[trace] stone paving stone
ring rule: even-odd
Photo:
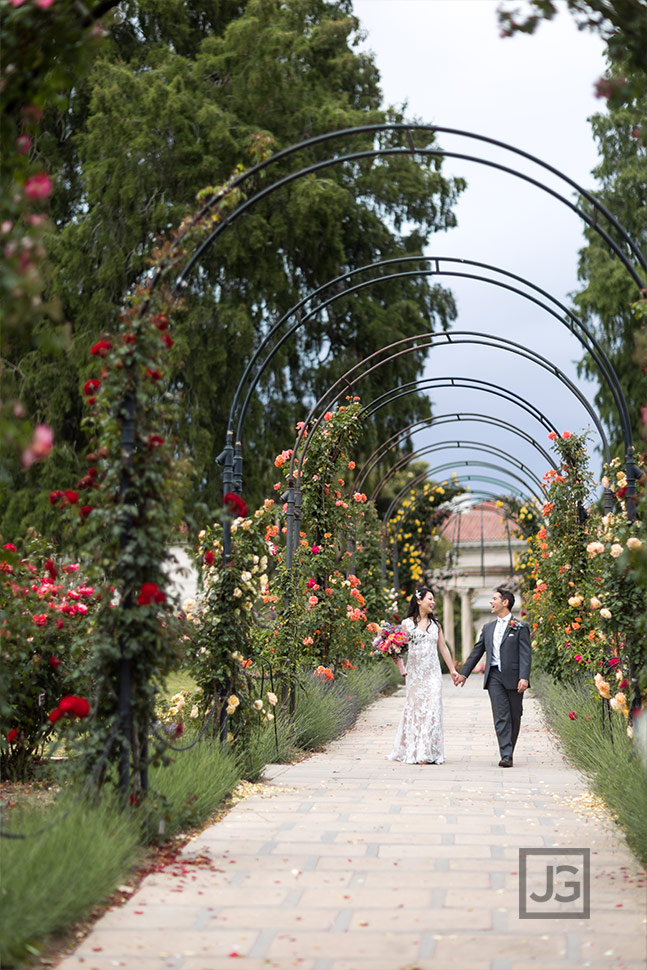
[[[457,692],[447,677],[444,686],[446,762],[443,766],[413,766],[387,761],[403,701],[402,691],[375,704],[362,715],[355,730],[297,765],[268,766],[264,788],[236,805],[223,820],[192,839],[177,864],[148,877],[126,905],[110,909],[72,955],[63,958],[58,970],[219,970],[441,970],[576,970],[645,970],[645,874],[612,821],[572,809],[568,799],[587,792],[585,779],[570,767],[543,726],[532,696],[527,697],[514,770],[499,769],[489,704],[476,677]],[[519,919],[519,848],[591,848],[591,919]]]

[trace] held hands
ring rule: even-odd
[[[466,682],[466,677],[459,673],[455,669],[451,671],[451,676],[455,687],[456,686],[461,686]]]

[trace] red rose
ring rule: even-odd
[[[80,514],[82,519],[86,519],[94,508],[90,505],[85,505],[80,508]]]
[[[153,317],[152,321],[155,327],[162,332],[168,329],[169,325],[169,319],[167,313],[160,313]]]
[[[126,333],[123,338],[124,343],[128,345],[134,345],[136,342],[136,335],[132,333]]]
[[[223,498],[223,503],[229,512],[236,517],[246,517],[248,513],[248,509],[247,506],[240,496],[232,492],[227,492]]]
[[[91,349],[91,354],[95,356],[106,357],[110,350],[112,346],[110,341],[106,340],[101,340],[94,344]]]
[[[77,504],[79,499],[78,492],[72,490],[68,490],[64,492],[64,496],[70,504]]]
[[[3,547],[3,548],[12,552],[17,552],[17,547],[12,543],[6,543]]]
[[[55,724],[62,716],[62,711],[58,708],[56,708],[50,712],[48,719],[51,724]]]
[[[49,659],[49,663],[51,667],[55,670],[57,670],[61,663],[60,659],[56,658],[58,657],[51,656]]]
[[[158,381],[162,379],[162,373],[157,369],[146,368],[146,373],[149,378],[154,381]]]
[[[63,495],[62,491],[58,490],[49,493],[49,499],[50,505],[54,505],[61,499]]]
[[[172,338],[166,333],[165,333],[163,334],[162,335],[162,340],[166,347],[170,348],[173,346],[174,342]]]
[[[84,385],[83,391],[86,396],[92,395],[95,391],[99,389],[101,385],[101,381],[97,379],[89,379]]]
[[[62,629],[64,625],[64,621],[63,620],[59,618],[56,622],[56,625],[58,629]]]
[[[615,497],[618,499],[624,498],[627,492],[627,486],[621,486],[615,493]]]
[[[166,602],[166,596],[155,583],[144,583],[141,588],[137,598],[138,605],[149,605],[153,602],[160,604]]]
[[[12,728],[8,733],[7,736],[7,740],[9,743],[13,743],[16,739],[18,735],[18,731],[16,728]]]
[[[568,713],[568,715],[571,720],[573,720],[577,719],[577,717],[576,713],[571,711],[571,712]]]
[[[45,570],[53,581],[57,578],[57,569],[52,559],[47,559],[44,566]]]
[[[59,717],[65,714],[70,714],[81,719],[89,715],[90,708],[89,702],[85,698],[72,695],[68,695],[61,700],[58,706]]]
[[[211,550],[207,550],[204,555],[204,560],[205,564],[209,566],[213,564],[215,560],[215,553]]]
[[[155,434],[148,435],[148,441],[149,445],[153,448],[162,446],[165,442],[165,438],[159,435]]]

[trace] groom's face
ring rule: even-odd
[[[491,609],[491,613],[498,615],[501,613],[506,613],[508,609],[507,601],[502,600],[500,592],[494,592],[490,601]]]

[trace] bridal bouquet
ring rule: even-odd
[[[406,632],[402,627],[393,625],[387,622],[384,627],[373,640],[373,646],[381,652],[395,658],[400,658],[403,651],[408,647],[408,641]]]
[[[395,626],[387,622],[384,627],[378,634],[373,641],[373,646],[382,653],[391,656],[402,676],[406,676],[406,672],[402,658],[402,651],[408,647],[408,640],[406,632],[402,627]]]

